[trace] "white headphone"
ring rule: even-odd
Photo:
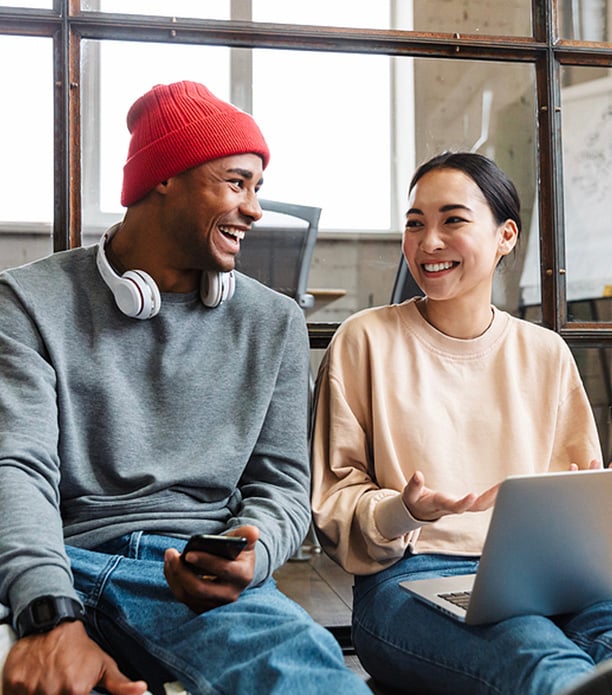
[[[129,317],[145,320],[154,317],[159,313],[161,306],[161,296],[158,288],[153,278],[143,270],[128,270],[120,276],[116,273],[106,258],[105,249],[107,243],[118,229],[120,225],[115,225],[104,233],[98,245],[96,260],[97,266],[102,278],[113,294],[116,303],[121,312]],[[218,306],[224,301],[231,299],[235,290],[235,280],[234,272],[203,272],[200,290],[200,297],[203,304],[208,307],[213,308]]]

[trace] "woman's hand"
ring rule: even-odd
[[[592,459],[588,467],[588,470],[603,469],[603,464],[598,459]],[[576,471],[581,470],[578,464],[572,463],[571,462],[569,470],[572,471]],[[612,462],[610,462],[607,467],[608,468],[612,467]]]
[[[418,470],[413,475],[403,490],[402,497],[404,503],[414,518],[423,521],[434,521],[444,516],[452,514],[460,514],[470,511],[474,512],[486,510],[493,506],[499,487],[499,483],[480,494],[471,493],[459,498],[425,487],[424,475]]]
[[[494,505],[499,487],[499,483],[480,494],[470,493],[460,498],[451,496],[445,493],[433,490],[425,486],[424,475],[418,470],[413,475],[402,492],[402,500],[414,518],[421,521],[434,521],[446,515],[483,511],[490,508]],[[594,458],[589,465],[588,470],[603,469],[603,464]],[[569,470],[574,471],[580,470],[579,464],[571,463]],[[606,466],[612,469],[612,461]]]

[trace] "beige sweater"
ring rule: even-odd
[[[593,458],[602,459],[594,418],[570,350],[558,334],[495,309],[493,323],[481,337],[468,340],[453,339],[439,332],[422,318],[413,299],[402,304],[369,309],[352,316],[339,329],[327,350],[319,373],[313,437],[313,513],[324,550],[351,574],[372,574],[400,559],[409,545],[413,552],[461,555],[480,555],[491,511],[447,516],[432,524],[420,525],[410,516],[401,499],[401,491],[415,470],[423,471],[426,486],[459,496],[472,492],[479,493],[510,475],[567,470],[572,462],[586,468]]]

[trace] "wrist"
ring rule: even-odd
[[[30,602],[18,615],[15,622],[15,628],[19,638],[25,637],[32,634],[38,634],[48,632],[64,622],[84,621],[84,610],[80,603],[74,599],[68,597],[42,596]]]
[[[393,540],[416,530],[427,523],[415,518],[409,510],[400,494],[386,494],[376,505],[374,511],[375,524],[383,537],[389,540]]]

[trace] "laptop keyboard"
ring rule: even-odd
[[[464,609],[467,609],[470,600],[471,592],[467,591],[461,592],[454,592],[442,593],[438,595],[449,602]]]

